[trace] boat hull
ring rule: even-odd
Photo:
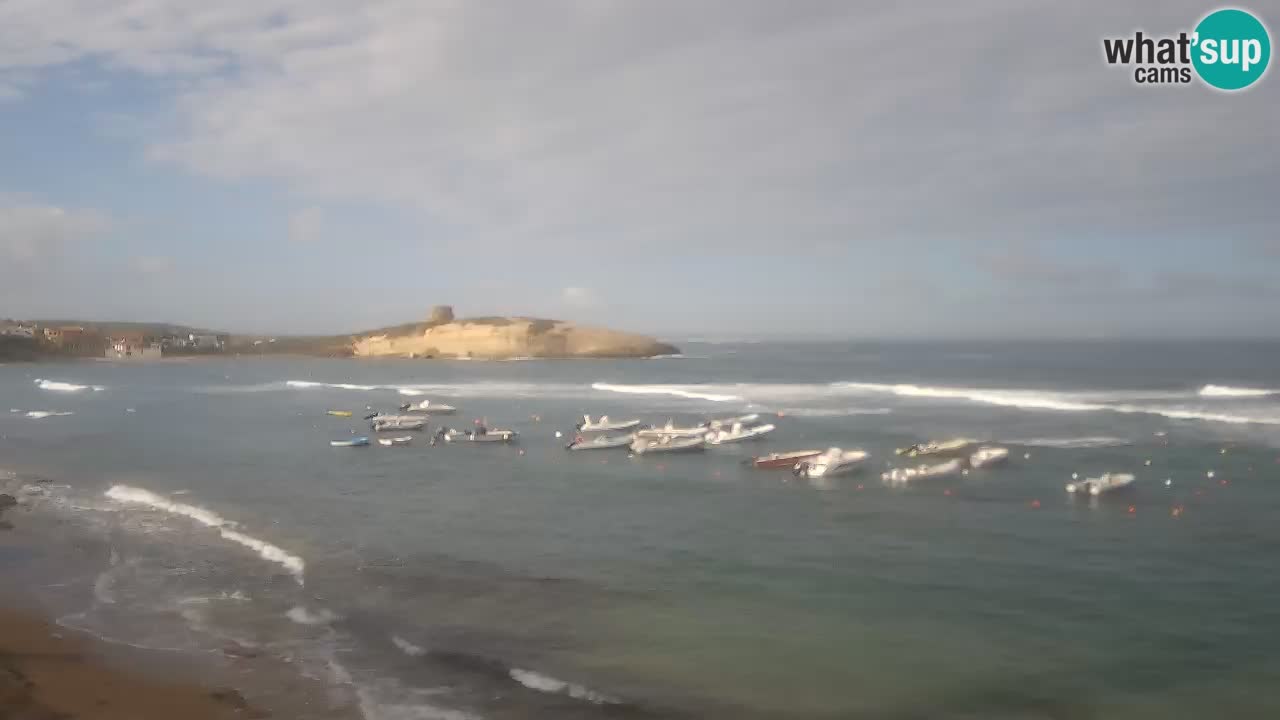
[[[754,467],[760,469],[793,469],[797,463],[815,458],[823,452],[819,450],[812,451],[800,451],[788,453],[775,453],[770,455],[753,458],[751,462]]]

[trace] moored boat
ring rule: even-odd
[[[348,439],[340,440],[333,440],[329,443],[331,447],[357,447],[368,446],[370,443],[369,438],[364,436],[359,436]]]
[[[587,438],[578,435],[573,441],[566,445],[566,449],[574,451],[606,449],[625,447],[634,442],[635,438],[631,433],[623,435],[600,435]]]
[[[960,459],[953,459],[946,462],[931,465],[923,464],[913,468],[896,468],[881,474],[882,480],[892,483],[904,483],[916,480],[947,476],[960,472],[963,468],[963,464]]]
[[[372,419],[371,425],[374,430],[380,432],[384,431],[405,430],[421,430],[425,428],[427,420],[419,416],[399,416],[379,415]]]
[[[775,426],[771,424],[765,424],[752,427],[745,427],[740,423],[736,423],[727,429],[712,430],[705,435],[706,442],[711,445],[720,445],[746,441],[760,438],[774,430]]]
[[[660,438],[638,438],[631,443],[630,448],[634,454],[664,453],[673,452],[687,452],[704,450],[706,446],[705,440],[701,437],[664,437]]]
[[[485,430],[477,430],[466,433],[465,439],[471,442],[502,443],[509,443],[515,441],[519,434],[514,430],[496,429],[487,429]]]
[[[976,469],[1002,463],[1008,459],[1009,453],[1008,449],[1003,447],[987,446],[981,447],[969,457],[969,463],[971,467]]]
[[[327,410],[326,413],[328,415],[338,417],[350,417],[353,415],[352,411],[336,410]]]
[[[869,455],[865,450],[857,449],[847,451],[837,447],[833,447],[808,460],[802,460],[796,464],[793,471],[795,475],[812,479],[842,475],[851,473],[857,470]]]
[[[405,403],[400,406],[400,410],[412,413],[431,414],[452,414],[457,412],[457,408],[453,406],[428,400],[423,400],[416,403]]]
[[[1135,480],[1135,475],[1127,473],[1105,473],[1100,476],[1070,483],[1066,485],[1067,493],[1087,494],[1091,496],[1096,496],[1121,489],[1130,486]]]
[[[725,427],[731,427],[736,424],[744,424],[756,422],[760,417],[758,413],[753,413],[739,416],[715,419],[710,420],[706,423],[707,427],[714,429]]]
[[[578,433],[596,433],[619,432],[632,429],[640,425],[640,420],[636,419],[620,421],[611,421],[607,415],[602,416],[594,422],[589,415],[583,415],[583,422],[579,423],[575,428]]]
[[[392,446],[400,446],[407,445],[412,442],[412,436],[398,436],[400,437],[386,438],[379,438],[378,443],[383,446],[391,447]]]
[[[674,438],[702,438],[709,428],[706,424],[694,426],[678,427],[670,420],[662,427],[653,426],[638,430],[636,434],[638,438],[649,439]]]
[[[896,454],[905,455],[909,457],[950,454],[963,451],[973,444],[973,440],[962,438],[956,438],[945,441],[933,441],[912,445],[895,450]]]
[[[823,450],[804,450],[785,452],[777,452],[752,458],[751,463],[755,468],[764,469],[793,469],[800,461],[809,460],[822,454]]]

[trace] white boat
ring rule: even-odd
[[[717,429],[725,427],[731,427],[736,424],[746,424],[755,422],[759,419],[760,415],[754,413],[745,415],[711,420],[707,422],[707,426],[713,429]]]
[[[866,451],[858,449],[845,451],[837,447],[833,447],[814,458],[797,463],[793,471],[795,475],[808,478],[820,478],[848,474],[857,470],[869,455]]]
[[[705,440],[700,437],[664,437],[660,438],[638,438],[631,443],[630,448],[633,453],[638,454],[675,452],[684,452],[705,450],[706,445]]]
[[[960,472],[963,468],[963,464],[960,459],[953,459],[946,462],[932,465],[923,464],[913,468],[896,468],[881,474],[882,480],[892,483],[901,483],[950,475]]]
[[[1095,496],[1121,489],[1130,485],[1135,481],[1135,475],[1127,473],[1105,473],[1100,476],[1070,483],[1066,485],[1067,492],[1085,494]]]
[[[518,433],[513,430],[499,429],[489,429],[482,431],[473,431],[465,433],[465,440],[471,442],[504,443],[509,443],[514,441],[518,437]]]
[[[566,445],[566,449],[575,451],[605,449],[626,447],[636,440],[633,434],[624,435],[600,435],[588,438],[577,436],[573,441]]]
[[[727,429],[712,430],[705,435],[705,439],[709,445],[719,445],[740,442],[760,438],[774,430],[775,426],[771,424],[765,424],[752,427],[745,427],[740,423],[736,423]]]
[[[602,416],[594,422],[589,415],[583,415],[583,422],[576,425],[576,432],[581,433],[595,433],[620,432],[632,429],[640,425],[640,420],[610,421],[607,415]]]
[[[653,426],[636,431],[637,438],[653,439],[670,438],[697,438],[701,439],[708,429],[706,425],[702,425],[683,427],[676,427],[670,419],[664,426],[660,427]]]
[[[457,408],[446,404],[433,402],[430,400],[423,400],[416,403],[406,403],[400,406],[400,410],[413,413],[436,414],[452,414],[457,412]]]
[[[375,431],[379,432],[401,430],[421,430],[425,428],[427,421],[421,417],[403,416],[381,416],[372,420],[372,426]]]
[[[329,443],[331,447],[360,447],[369,445],[369,441],[368,437],[360,436],[342,440],[333,440]]]
[[[412,442],[412,436],[398,436],[400,437],[388,438],[378,438],[378,443],[383,446],[397,446],[406,445]]]
[[[897,449],[894,453],[911,457],[955,453],[965,450],[975,442],[973,440],[962,438],[956,438],[949,440],[928,442]]]
[[[971,467],[976,469],[1005,462],[1008,459],[1009,453],[1008,449],[1003,447],[985,446],[981,447],[969,457],[969,463]]]

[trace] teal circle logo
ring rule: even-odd
[[[1266,72],[1270,57],[1270,39],[1266,27],[1253,14],[1237,9],[1220,9],[1204,17],[1195,28],[1193,64],[1201,79],[1212,87],[1228,91],[1240,90],[1253,84]]]

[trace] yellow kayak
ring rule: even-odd
[[[327,414],[331,416],[342,417],[351,417],[353,413],[351,411],[335,410],[328,410]]]

